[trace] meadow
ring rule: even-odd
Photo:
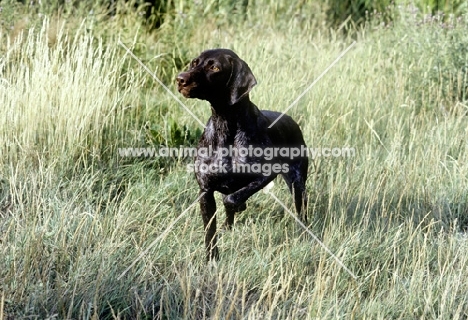
[[[263,0],[251,4],[247,13],[207,1],[194,2],[172,1],[171,13],[157,29],[149,29],[130,5],[121,2],[115,14],[110,15],[104,7],[69,9],[49,13],[39,12],[13,1],[0,2],[0,318],[9,319],[468,319],[468,34],[468,14],[448,15],[427,13],[411,5],[394,5],[392,21],[385,21],[377,12],[364,24],[345,23],[335,28],[329,27],[319,1],[274,2]],[[208,102],[183,98],[176,90],[175,78],[202,50],[219,47],[230,48],[249,64],[258,82],[249,97],[261,109],[283,111],[354,41],[353,47],[287,112],[300,124],[309,148],[354,148],[355,155],[347,157],[316,157],[310,161],[308,183],[310,229],[356,277],[350,274],[293,220],[281,204],[262,191],[250,198],[247,210],[237,215],[233,231],[220,233],[220,261],[207,264],[204,258],[203,226],[196,200],[199,190],[193,174],[186,171],[191,157],[120,157],[119,148],[195,146],[203,128],[120,44],[125,45],[204,123],[211,114]],[[285,183],[278,178],[270,191],[291,211],[294,204]],[[220,195],[217,214],[224,219]]]

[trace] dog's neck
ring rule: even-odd
[[[260,112],[256,106],[252,103],[247,95],[239,101],[232,105],[225,102],[216,103],[216,102],[211,102],[212,117],[211,115],[212,120],[217,121],[227,122],[232,125],[233,125],[245,122],[248,118],[250,122],[251,121],[256,118]]]
[[[255,129],[250,126],[253,124],[257,124],[257,118],[259,117],[260,111],[249,99],[247,96],[233,105],[223,104],[215,104],[211,103],[212,115],[210,119],[210,126],[205,129],[205,133],[208,141],[215,145],[233,144],[238,132],[246,132],[255,131]]]

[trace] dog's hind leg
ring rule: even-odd
[[[282,175],[288,186],[290,191],[293,195],[296,211],[300,218],[304,223],[307,223],[307,195],[305,182],[307,177],[307,162],[302,161],[291,164],[287,173],[283,173]]]

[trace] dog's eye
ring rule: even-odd
[[[220,71],[220,69],[216,66],[212,65],[210,68],[210,70],[216,72]]]
[[[196,67],[198,65],[198,61],[199,60],[196,59],[192,60],[191,65],[191,67]]]

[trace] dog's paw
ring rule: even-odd
[[[240,203],[236,201],[232,195],[228,195],[223,199],[224,205],[226,208],[227,209],[232,210],[236,212],[240,212],[245,211],[247,207],[245,202]]]

